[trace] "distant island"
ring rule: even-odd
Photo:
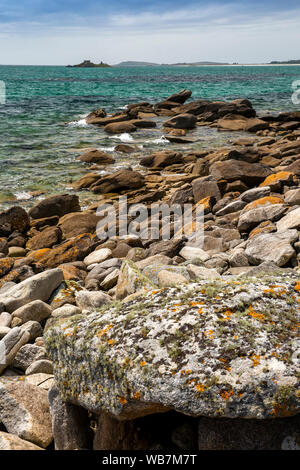
[[[124,61],[118,64],[116,64],[113,66],[120,67],[137,66],[159,66],[162,64],[148,62],[138,61]]]
[[[229,63],[215,62],[206,62],[208,61],[198,62],[188,63],[184,62],[169,64],[162,64],[149,62],[139,61],[125,61],[114,65],[115,67],[142,66],[187,66],[208,65],[230,65]]]
[[[300,59],[296,60],[292,60],[284,61],[271,61],[270,64],[283,64],[281,65],[288,64],[300,64]]]
[[[98,64],[96,64],[92,62],[89,60],[85,60],[81,63],[76,65],[69,65],[66,67],[71,67],[88,68],[98,68],[111,67],[110,65],[102,62],[102,61]]]

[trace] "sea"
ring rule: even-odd
[[[220,132],[215,128],[200,127],[192,134],[197,142],[187,145],[171,144],[165,139],[162,128],[139,130],[136,134],[106,135],[102,128],[86,125],[85,117],[93,110],[102,106],[108,113],[121,111],[130,103],[144,101],[155,103],[184,88],[192,90],[192,99],[224,100],[228,101],[238,98],[249,98],[259,115],[299,109],[300,105],[292,102],[293,83],[300,79],[300,66],[277,66],[164,66],[93,68],[69,68],[62,66],[0,66],[0,123],[0,209],[3,210],[17,204],[28,208],[41,198],[54,194],[72,192],[71,183],[87,172],[89,166],[78,161],[77,157],[88,149],[97,148],[112,154],[118,142],[134,144],[138,151],[130,156],[115,155],[116,163],[98,171],[104,174],[126,166],[139,168],[139,157],[161,149],[203,149],[229,145],[238,133]],[[79,195],[84,207],[95,196],[86,191],[81,191]],[[6,89],[5,104],[1,94]]]

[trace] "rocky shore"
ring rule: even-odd
[[[278,115],[257,115],[248,99],[227,102],[191,101],[191,91],[183,90],[156,104],[144,102],[130,105],[121,112],[109,115],[101,108],[91,112],[86,119],[88,124],[102,127],[107,134],[131,133],[160,126],[170,145],[166,150],[140,156],[134,145],[120,144],[114,151],[129,155],[135,165],[116,171],[109,171],[115,157],[98,149],[90,149],[78,158],[87,165],[87,173],[73,184],[74,191],[39,200],[28,212],[18,205],[0,213],[0,450],[87,449],[223,450],[228,449],[300,449],[299,332],[300,270],[300,112],[284,112]],[[127,196],[128,207],[142,203],[150,213],[152,203],[204,208],[202,246],[191,241],[191,226],[184,226],[179,237],[175,229],[175,219],[170,217],[171,237],[164,240],[164,224],[159,225],[159,238],[114,235],[102,240],[97,237],[96,228],[102,218],[95,212],[100,205],[109,204],[115,208],[118,223],[122,218],[118,204],[120,196]],[[194,130],[199,126],[214,127],[221,132],[244,131],[248,135],[234,139],[230,147],[184,151],[172,150],[172,143],[187,145],[194,141]],[[94,195],[90,206],[82,209],[78,195],[82,189]]]

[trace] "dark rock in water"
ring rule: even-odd
[[[126,144],[119,144],[115,147],[115,151],[118,152],[129,154],[135,152],[137,150],[136,148]]]
[[[124,169],[110,175],[105,176],[99,180],[93,185],[91,187],[91,191],[104,194],[105,193],[117,192],[123,189],[136,189],[141,188],[144,184],[145,179],[143,175],[135,171],[131,170]]]
[[[102,151],[100,151],[96,149],[92,149],[81,155],[78,159],[79,160],[83,162],[92,163],[107,164],[111,164],[115,162],[114,158],[106,153]]]
[[[104,131],[110,134],[115,134],[128,133],[133,132],[137,130],[137,127],[130,121],[126,122],[127,121],[122,122],[116,122],[105,125]]]
[[[78,196],[76,195],[63,194],[49,197],[37,203],[34,207],[30,209],[29,213],[30,217],[34,219],[38,219],[53,216],[57,216],[61,217],[66,214],[70,212],[80,212],[81,210]]]
[[[156,152],[151,155],[144,157],[140,160],[140,165],[147,167],[156,168],[164,168],[171,165],[179,163],[183,163],[182,157],[182,153],[176,152],[169,150],[164,150],[166,151],[162,151]]]
[[[164,126],[167,127],[182,129],[190,129],[194,128],[197,121],[197,119],[194,115],[190,114],[179,114],[170,119],[164,123]]]
[[[19,206],[15,206],[0,214],[0,237],[2,236],[6,237],[16,231],[17,232],[23,233],[27,231],[29,227],[29,218],[27,213],[24,209]]]
[[[106,111],[102,108],[98,108],[90,113],[86,118],[86,121],[89,125],[89,121],[96,118],[105,118],[107,115]]]
[[[168,97],[166,100],[167,101],[183,104],[187,99],[191,97],[192,93],[192,91],[184,89],[183,90]]]

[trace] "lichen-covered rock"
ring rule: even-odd
[[[141,273],[137,266],[132,261],[128,260],[124,260],[121,267],[116,288],[116,299],[123,299],[127,296],[134,293],[146,290],[153,290],[156,286],[148,277]]]
[[[211,282],[201,281],[178,287],[172,287],[146,293],[125,303],[111,304],[96,312],[83,317],[71,318],[49,330],[46,335],[46,348],[54,364],[54,371],[59,390],[62,398],[98,413],[104,410],[120,419],[133,419],[147,414],[171,409],[193,416],[266,419],[294,415],[300,410],[299,377],[299,343],[297,337],[299,318],[300,283],[298,273],[272,276],[261,273],[260,278],[225,278]]]

